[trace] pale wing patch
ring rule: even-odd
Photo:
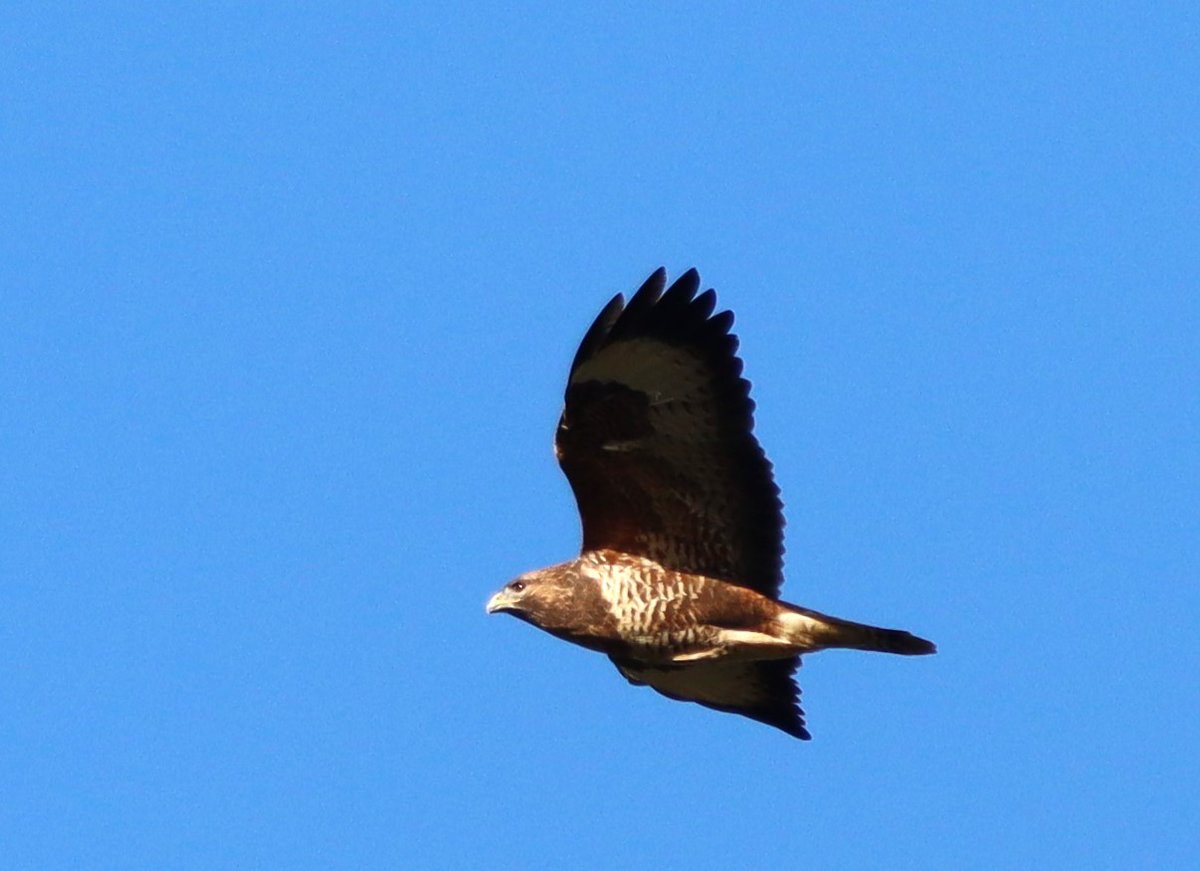
[[[581,363],[570,376],[570,384],[580,384],[588,381],[613,382],[647,394],[653,400],[666,393],[686,393],[708,383],[711,378],[685,349],[650,339],[628,339],[608,346]]]

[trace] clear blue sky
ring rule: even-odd
[[[1195,4],[1100,4],[632,4],[220,4],[6,5],[0,18],[0,847],[11,868],[724,868],[1196,867],[1200,860],[1200,62]],[[549,448],[568,362],[587,324],[612,293],[631,290],[655,267],[697,268],[736,316],[764,442],[783,490],[788,521],[786,598],[831,613],[910,629],[938,642],[940,655],[917,660],[838,651],[810,657],[800,673],[813,742],[628,687],[604,659],[482,610],[486,596],[515,573],[575,555],[578,518]]]

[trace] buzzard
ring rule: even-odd
[[[849,648],[907,655],[934,654],[934,644],[904,631],[859,624],[780,601],[783,509],[770,465],[752,432],[754,407],[742,369],[729,310],[714,315],[715,293],[710,289],[698,294],[701,279],[693,268],[666,289],[666,272],[659,268],[626,303],[620,294],[609,302],[586,333],[571,367],[555,442],[556,455],[574,493],[582,522],[582,553],[574,560],[518,576],[490,598],[486,611],[509,613],[562,639],[605,654],[632,684],[649,686],[666,696],[753,718],[801,739],[809,739],[794,677],[801,655],[829,648]]]

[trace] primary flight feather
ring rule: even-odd
[[[783,517],[771,467],[752,432],[754,407],[742,369],[729,310],[714,315],[715,295],[711,289],[698,294],[701,279],[693,268],[664,290],[667,273],[659,268],[626,303],[619,294],[602,311],[584,337],[571,367],[554,449],[575,495],[582,523],[582,553],[578,559],[518,576],[488,600],[487,611],[510,613],[562,639],[607,654],[626,679],[674,698],[749,717],[808,740],[794,675],[801,655],[829,648],[850,648],[911,655],[935,653],[934,644],[905,632],[853,623],[780,601]]]

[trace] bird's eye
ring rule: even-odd
[[[514,581],[509,584],[509,589],[515,592],[520,592],[524,590],[526,586],[524,582],[520,581]]]

